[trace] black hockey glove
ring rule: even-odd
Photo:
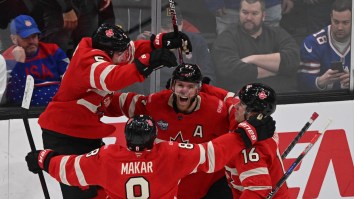
[[[30,171],[36,174],[40,172],[41,170],[45,170],[47,173],[49,168],[50,159],[58,154],[52,150],[47,150],[49,149],[45,150],[38,150],[34,152],[29,152],[25,158],[29,171]]]
[[[167,67],[173,67],[177,66],[177,61],[175,55],[170,50],[161,48],[163,49],[157,49],[153,50],[150,54],[144,54],[137,59],[133,60],[138,70],[144,77],[148,77],[153,71],[166,66]]]
[[[209,84],[211,80],[209,77],[205,76],[202,78],[202,83],[205,84]]]
[[[179,48],[183,49],[181,50],[187,54],[188,54],[193,51],[192,50],[192,45],[188,36],[184,33],[180,31],[179,31],[177,35],[173,32],[165,33],[160,33],[156,35],[152,34],[150,38],[151,43],[152,47],[156,49],[163,48],[172,49]]]
[[[245,144],[246,148],[248,148],[252,146],[255,142],[264,140],[273,137],[275,130],[275,123],[276,123],[271,116],[268,116],[261,119],[261,120],[257,119],[257,116],[252,116],[247,120],[245,121],[240,123],[235,131],[235,132],[240,133],[241,136]]]

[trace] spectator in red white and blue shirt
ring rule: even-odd
[[[10,28],[11,33],[10,37],[14,45],[7,49],[3,54],[4,57],[7,63],[7,68],[10,77],[7,87],[6,95],[9,105],[18,105],[22,102],[26,78],[27,74],[33,76],[35,85],[32,97],[31,106],[46,106],[51,100],[58,90],[62,76],[66,70],[69,62],[67,55],[55,44],[39,42],[39,37],[40,31],[38,28],[36,23],[32,17],[25,15],[19,15],[11,21]]]

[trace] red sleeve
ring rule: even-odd
[[[109,107],[107,109],[105,113],[106,116],[122,116],[123,113],[126,117],[131,117],[137,114],[147,114],[146,105],[145,107],[148,96],[143,95],[130,92],[128,93],[124,93],[116,92],[113,97]]]
[[[124,88],[136,82],[143,82],[145,78],[140,74],[136,67],[134,63],[123,65],[113,65],[109,62],[96,62],[91,65],[91,69],[90,78],[90,83],[93,88],[97,88],[101,90],[108,91],[116,91]]]
[[[135,52],[134,57],[137,58],[139,58],[142,54],[149,53],[152,51],[152,46],[151,48],[150,40],[136,40],[135,42],[134,40]]]
[[[80,155],[66,155],[56,156],[51,159],[48,173],[54,178],[58,181],[71,186],[76,186],[99,185],[104,185],[105,179],[105,164],[102,164],[103,160],[102,159],[108,151],[109,147],[104,146],[99,149],[96,149],[86,154]],[[103,147],[107,147],[104,150]]]
[[[208,173],[212,173],[224,168],[224,166],[236,153],[240,153],[243,148],[245,147],[243,142],[241,138],[238,134],[234,133],[230,133],[223,135],[216,138],[211,141],[200,144],[179,143],[180,150],[179,151],[179,161],[188,163],[189,165],[197,158],[199,161],[197,165],[197,170],[194,171],[200,171]],[[193,164],[191,165],[195,168]]]
[[[207,84],[202,84],[201,91],[202,92],[206,93],[210,95],[214,96],[223,101],[226,101],[226,98],[231,97],[233,97],[235,94],[231,92],[228,92],[228,91],[218,87]]]

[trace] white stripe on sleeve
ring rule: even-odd
[[[67,180],[66,175],[66,169],[65,171],[66,164],[70,156],[65,156],[61,159],[60,164],[59,171],[60,181],[64,184],[71,186]]]
[[[82,170],[80,166],[80,160],[82,156],[81,154],[79,157],[78,155],[75,159],[74,166],[76,174],[76,175],[81,186],[86,186],[88,185],[85,179],[85,175],[84,177]]]
[[[207,152],[208,156],[209,168],[208,173],[214,172],[215,168],[215,153],[213,145],[211,141],[210,140],[207,144]]]
[[[106,67],[102,72],[100,76],[100,83],[102,87],[103,90],[108,91],[109,91],[106,85],[105,80],[108,75],[116,66],[117,65],[110,65]]]

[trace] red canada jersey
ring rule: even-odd
[[[100,119],[105,108],[109,106],[113,92],[128,86],[136,82],[141,82],[145,79],[138,71],[134,63],[123,65],[113,65],[110,57],[103,51],[92,48],[92,38],[83,38],[76,49],[66,72],[63,77],[60,87],[57,93],[39,118],[39,124],[42,128],[68,135],[76,137],[96,139],[105,137],[114,132],[115,127],[111,125],[102,123]],[[135,41],[133,46],[135,49],[135,58],[143,54],[151,52],[150,41]]]
[[[200,92],[197,98],[198,104],[194,111],[189,114],[177,113],[173,107],[173,92],[170,90],[165,90],[147,96],[131,93],[116,93],[110,106],[107,110],[112,116],[119,115],[122,110],[127,117],[131,117],[137,114],[145,114],[149,115],[156,121],[156,125],[158,129],[157,141],[176,141],[182,143],[202,143],[210,140],[228,132],[229,126],[228,111],[223,101],[213,96]],[[183,178],[179,186],[178,198],[201,198],[205,196],[211,185],[223,176],[225,172],[221,171],[213,174],[201,173],[193,174]],[[192,188],[197,185],[199,187]]]
[[[226,163],[235,153],[239,153],[244,146],[242,139],[238,134],[233,133],[229,133],[206,143],[197,144],[170,142],[163,142],[155,144],[151,150],[140,152],[133,152],[117,144],[113,145],[104,146],[84,155],[66,155],[56,156],[51,159],[49,166],[49,174],[57,180],[70,186],[77,186],[98,185],[104,188],[111,199],[134,198],[167,199],[172,199],[176,197],[178,186],[180,179],[191,173],[202,171],[203,172],[214,172],[223,168]]]
[[[225,167],[226,176],[228,180],[229,184],[232,189],[233,197],[235,199],[245,199],[249,198],[256,199],[261,199],[266,198],[276,184],[284,174],[284,169],[280,153],[278,147],[278,136],[276,132],[273,137],[262,141],[256,142],[250,149],[244,149],[239,153],[237,153]],[[273,198],[286,199],[290,198],[287,186],[285,182]]]

